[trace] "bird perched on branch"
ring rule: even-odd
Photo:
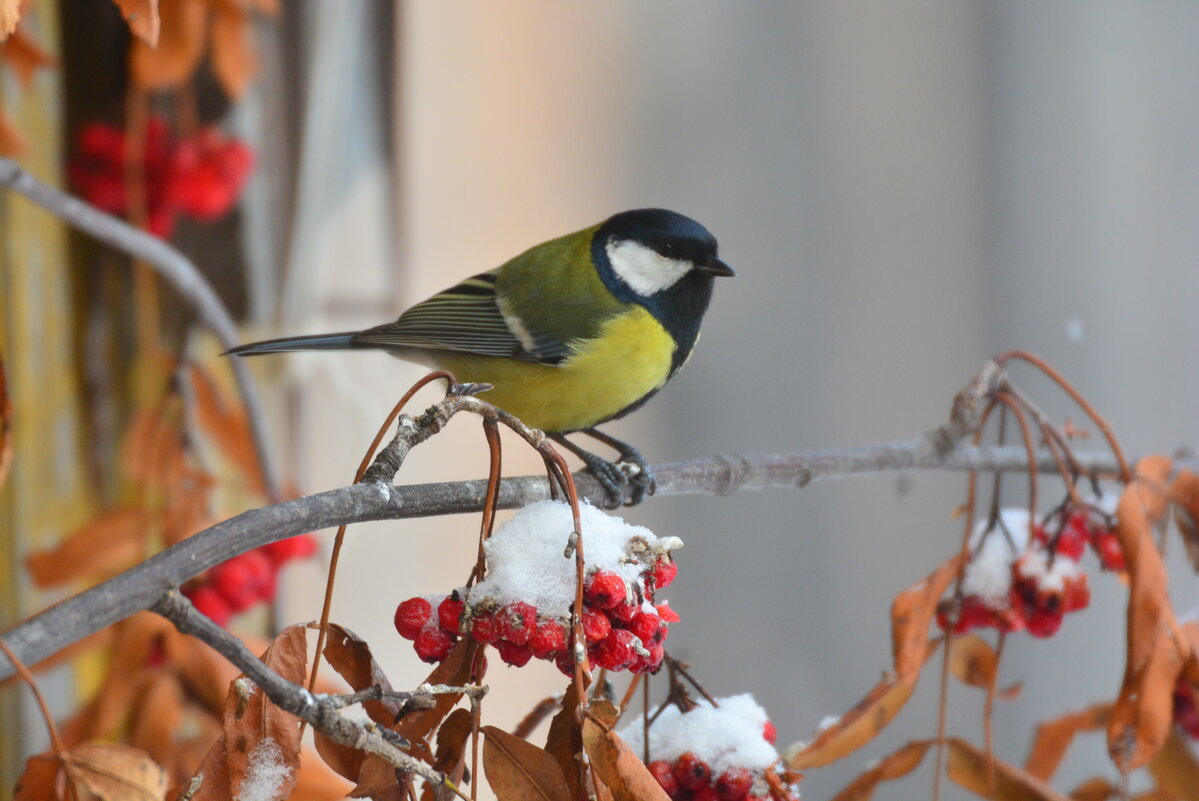
[[[482,398],[540,429],[581,458],[616,503],[622,496],[621,484],[632,483],[634,504],[655,487],[650,467],[638,449],[598,431],[595,427],[637,409],[667,383],[689,358],[710,300],[714,278],[735,274],[717,255],[717,242],[705,227],[685,216],[662,208],[621,212],[601,223],[533,247],[495,269],[470,278],[408,309],[396,321],[360,331],[284,338],[243,345],[228,352],[241,356],[294,351],[337,349],[382,349],[402,359],[453,372],[459,381],[492,384]],[[618,451],[620,464],[614,464],[567,440],[565,434],[583,432]]]

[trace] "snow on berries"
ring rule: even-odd
[[[446,597],[405,599],[396,609],[395,626],[400,636],[413,641],[419,656],[429,662],[466,635],[481,644],[493,644],[506,664],[521,667],[533,658],[555,662],[564,673],[573,673],[573,662],[568,651],[577,577],[575,560],[563,555],[573,524],[569,505],[546,500],[526,507],[494,533],[484,546],[488,569],[487,578],[470,588],[460,588]],[[680,618],[664,601],[654,605],[656,591],[672,581],[677,570],[669,554],[683,544],[677,537],[659,538],[643,527],[632,526],[587,504],[580,505],[586,572],[581,622],[590,662],[611,671],[654,672],[662,665],[668,624]],[[432,629],[440,633],[433,648]]]
[[[971,559],[965,570],[960,597],[942,601],[937,614],[939,625],[957,635],[984,626],[1007,632],[1024,630],[1037,637],[1051,637],[1060,627],[1065,614],[1085,608],[1091,600],[1087,574],[1079,563],[1090,546],[1104,570],[1123,570],[1124,559],[1114,527],[1115,495],[1101,493],[1084,496],[1082,508],[1069,503],[1045,515],[1039,523],[1031,524],[1027,508],[1002,509],[993,527],[985,519],[976,526],[970,541]]]
[[[716,707],[705,700],[686,713],[673,705],[652,713],[648,740],[649,770],[667,795],[676,801],[698,801],[703,798],[722,801],[753,801],[770,797],[764,776],[778,762],[778,755],[769,736],[774,730],[764,711],[748,693],[716,700]],[[645,753],[643,721],[638,717],[618,732],[636,755]]]

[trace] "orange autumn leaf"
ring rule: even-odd
[[[961,566],[961,556],[957,555],[941,565],[922,581],[900,593],[893,601],[891,613],[892,629],[892,644],[895,672],[901,675],[919,671],[927,656],[928,630],[934,618],[939,601],[956,577]]]
[[[198,425],[220,450],[248,479],[254,492],[261,494],[265,493],[265,485],[255,448],[248,418],[243,408],[235,404],[220,392],[212,378],[202,371],[193,367],[190,374],[196,405],[196,414]]]
[[[833,724],[824,730],[808,745],[787,759],[787,766],[797,771],[823,766],[838,760],[859,749],[875,738],[898,713],[906,703],[914,690],[918,673],[914,672],[907,677],[892,675],[885,677],[856,705]]]
[[[1069,797],[1062,794],[1030,774],[1014,766],[994,758],[962,740],[950,737],[946,743],[948,747],[947,775],[953,782],[983,798],[993,798],[1005,801],[1070,801]]]
[[[9,157],[16,157],[21,155],[27,150],[27,145],[24,139],[2,109],[0,109],[0,156]]]
[[[561,770],[555,758],[543,749],[493,726],[485,726],[480,730],[485,735],[483,750],[483,766],[490,786],[498,801],[570,801],[569,791]]]
[[[16,29],[19,22],[21,13],[20,0],[0,0],[0,42],[4,42]]]
[[[251,39],[250,17],[246,10],[230,4],[217,4],[214,9],[211,37],[213,70],[223,90],[232,100],[237,101],[242,97],[249,83],[258,71],[258,61]]]
[[[63,756],[64,765],[74,780],[100,799],[107,801],[159,801],[164,798],[167,787],[166,772],[143,751],[120,743],[94,742],[84,744],[72,749]]]
[[[178,422],[167,415],[161,407],[139,409],[135,412],[123,431],[120,444],[120,463],[122,471],[133,481],[158,486],[162,485],[166,476],[179,473],[187,466],[183,439],[178,427]]]
[[[0,58],[6,61],[13,70],[22,86],[28,89],[37,70],[54,65],[56,61],[48,52],[43,49],[22,29],[11,34],[0,49]]]
[[[669,797],[639,758],[617,734],[604,728],[589,717],[585,717],[582,726],[582,736],[584,747],[596,778],[609,790],[614,801],[669,801]]]
[[[1043,722],[1037,727],[1024,770],[1041,781],[1047,782],[1051,780],[1077,733],[1103,729],[1107,726],[1113,704],[1105,703],[1095,705],[1081,711]]]
[[[112,0],[120,11],[132,33],[152,48],[157,46],[161,28],[161,20],[159,12],[159,0]]]
[[[1128,602],[1126,664],[1121,687],[1108,727],[1108,748],[1116,767],[1125,772],[1144,766],[1164,743],[1172,720],[1172,692],[1185,658],[1184,644],[1175,640],[1174,633],[1177,626],[1168,596],[1165,568],[1153,534],[1155,524],[1162,519],[1167,507],[1166,479],[1172,467],[1172,461],[1166,457],[1153,456],[1140,460],[1134,470],[1134,479],[1124,490],[1117,508],[1117,535],[1126,558],[1130,589]]]
[[[138,89],[153,91],[180,87],[190,79],[198,66],[205,48],[210,14],[206,0],[172,0],[161,7],[160,33],[155,48],[139,39],[132,42],[129,52],[129,75],[132,85]]]
[[[271,784],[270,798],[280,800],[288,797],[296,782],[300,747],[300,729],[298,719],[273,704],[262,690],[252,683],[239,680],[230,685],[225,707],[224,734],[211,748],[199,772],[204,772],[204,781],[193,797],[194,801],[213,801],[238,797],[248,782],[261,789],[261,772],[268,763],[277,774],[277,780]],[[276,673],[293,683],[303,684],[307,670],[306,632],[302,625],[293,625],[283,630],[262,655],[261,660]]]
[[[870,801],[878,784],[904,777],[909,774],[919,766],[933,741],[917,741],[909,743],[888,755],[861,774],[832,799],[832,801]]]
[[[1164,745],[1147,765],[1147,770],[1154,779],[1158,789],[1164,792],[1166,797],[1180,801],[1199,801],[1199,761],[1177,729],[1171,731]]]
[[[566,781],[572,798],[578,798],[580,794],[580,766],[582,762],[583,746],[581,732],[578,722],[579,705],[578,694],[575,684],[570,682],[561,702],[561,709],[551,720],[545,748],[557,761]]]
[[[1199,475],[1183,468],[1170,484],[1168,490],[1169,499],[1173,505],[1174,517],[1178,529],[1183,539],[1188,557],[1194,569],[1199,571]]]
[[[40,588],[58,586],[90,577],[105,577],[140,561],[145,555],[147,538],[151,522],[149,515],[140,508],[119,508],[104,512],[70,533],[53,548],[32,552],[26,557],[25,564],[33,583]]]
[[[969,634],[951,639],[949,647],[949,666],[952,675],[964,684],[984,689],[992,687],[998,675],[999,660],[996,651],[978,634]]]

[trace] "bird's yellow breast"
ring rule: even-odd
[[[545,365],[498,357],[478,356],[453,352],[426,352],[428,363],[452,371],[460,382],[487,382],[495,388],[479,396],[519,418],[529,426],[551,432],[584,429],[609,419],[663,385],[669,377],[675,342],[663,327],[643,307],[635,306],[603,322],[599,336],[573,343],[574,352],[558,365]]]

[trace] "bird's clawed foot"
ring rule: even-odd
[[[609,461],[576,445],[561,434],[550,435],[553,440],[565,447],[581,459],[587,468],[603,487],[607,496],[604,506],[610,509],[619,507],[623,503],[632,506],[640,503],[647,494],[654,494],[656,483],[651,467],[641,452],[635,447],[592,429],[587,429],[580,433],[585,433],[617,450],[620,457],[617,462]],[[626,485],[632,489],[628,502],[624,501],[624,489]]]

